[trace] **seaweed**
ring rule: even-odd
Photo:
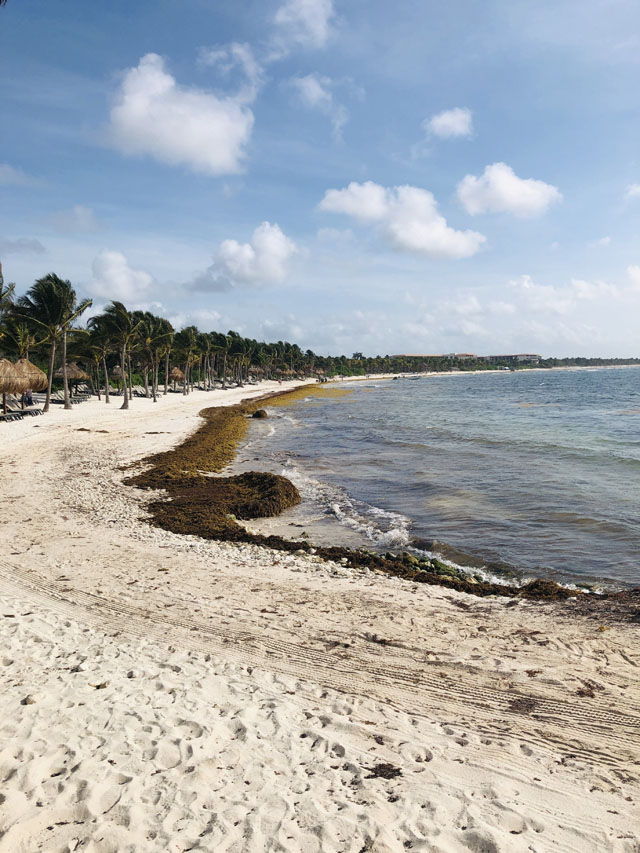
[[[534,600],[561,601],[573,597],[604,598],[576,590],[569,590],[550,580],[536,579],[521,587],[488,582],[434,558],[418,557],[407,552],[379,554],[367,550],[333,546],[314,546],[306,541],[291,541],[279,536],[256,534],[245,529],[238,521],[276,515],[300,502],[299,490],[286,478],[276,474],[252,471],[233,476],[221,476],[220,472],[234,459],[238,443],[246,433],[249,421],[268,402],[269,406],[282,405],[310,396],[340,396],[350,393],[345,389],[328,389],[315,386],[305,386],[293,391],[284,391],[232,406],[208,408],[200,412],[204,423],[179,446],[172,450],[151,455],[143,460],[144,469],[125,480],[129,484],[143,489],[164,490],[164,495],[148,504],[152,524],[178,534],[197,535],[206,539],[254,544],[289,553],[305,553],[355,569],[367,570],[421,584],[438,585],[477,596],[523,597]]]

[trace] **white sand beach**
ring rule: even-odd
[[[0,426],[0,508],[2,523],[0,578],[0,853],[43,851],[273,851],[345,853],[544,851],[640,851],[640,625],[575,614],[571,606],[475,597],[248,545],[218,543],[167,533],[144,522],[149,493],[123,486],[121,466],[175,445],[197,427],[199,410],[287,387],[265,382],[258,387],[133,400],[129,412],[95,401]]]

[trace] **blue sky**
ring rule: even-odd
[[[49,270],[73,281],[79,294],[93,297],[96,310],[113,298],[161,313],[178,326],[192,322],[204,330],[235,330],[258,338],[291,340],[322,353],[452,352],[526,351],[554,355],[637,356],[640,325],[640,7],[636,0],[449,0],[245,0],[169,0],[93,3],[82,0],[10,0],[0,12],[2,143],[0,151],[0,256],[6,277],[22,291]]]

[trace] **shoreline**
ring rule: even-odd
[[[281,405],[314,394],[318,396],[334,395],[331,388],[326,389],[321,385],[303,385],[298,388],[260,397],[251,402],[241,401],[232,406],[206,408],[199,413],[205,422],[179,446],[168,452],[146,457],[140,462],[144,470],[127,478],[125,484],[148,490],[163,490],[162,496],[147,505],[153,524],[172,533],[197,536],[205,539],[265,546],[273,550],[312,556],[342,564],[345,568],[374,571],[417,583],[442,586],[478,596],[520,597],[556,601],[582,596],[601,602],[611,599],[620,604],[635,605],[635,596],[626,592],[595,594],[565,587],[549,579],[537,578],[517,586],[505,585],[478,578],[435,557],[419,557],[405,550],[398,554],[381,554],[361,548],[317,544],[306,540],[291,540],[278,535],[253,532],[240,522],[275,516],[301,502],[299,492],[287,477],[267,471],[249,471],[224,477],[222,472],[236,457],[239,443],[248,428],[248,418],[264,404]]]
[[[139,852],[225,849],[253,853],[278,846],[284,851],[393,853],[408,846],[431,851],[585,849],[630,853],[635,843],[640,782],[632,769],[640,759],[637,627],[576,609],[575,599],[552,606],[525,600],[479,599],[441,587],[410,583],[307,556],[270,551],[263,546],[215,542],[169,533],[147,524],[148,493],[122,486],[126,467],[151,454],[169,451],[195,431],[205,402],[237,400],[237,396],[203,393],[155,405],[137,400],[128,414],[89,402],[40,424],[17,423],[0,449],[0,495],[7,548],[0,561],[0,639],[3,645],[0,691],[0,739],[4,800],[0,805],[0,853],[91,847]]]
[[[466,553],[458,546],[454,548],[438,543],[442,550],[433,553],[432,543],[414,539],[401,546],[374,546],[335,519],[328,520],[320,514],[312,500],[304,497],[301,502],[278,513],[267,513],[250,518],[243,517],[238,521],[250,535],[270,539],[277,548],[281,540],[294,541],[304,550],[310,545],[316,550],[330,549],[338,542],[343,551],[341,557],[346,558],[350,552],[364,552],[375,557],[368,567],[381,571],[387,571],[412,580],[410,571],[425,568],[428,572],[437,569],[437,576],[423,582],[446,582],[446,576],[460,578],[475,584],[479,581],[476,592],[469,586],[460,587],[473,594],[492,594],[515,595],[527,585],[531,587],[531,595],[554,598],[554,590],[567,590],[569,595],[585,593],[598,601],[618,599],[621,603],[626,598],[633,607],[639,585],[600,577],[559,581],[547,576],[524,571],[504,563],[489,563]],[[262,471],[286,474],[281,465],[265,467],[264,462],[255,457],[251,439],[245,447],[239,447],[234,460],[225,469],[225,474],[233,475],[254,470],[256,466]],[[284,394],[280,405],[296,402],[296,395]],[[314,395],[313,387],[306,392],[304,388],[300,391],[305,396]],[[327,385],[316,386],[321,394]],[[389,565],[390,553],[397,559]],[[339,558],[334,548],[333,558]]]

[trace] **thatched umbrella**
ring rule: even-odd
[[[90,378],[88,374],[84,371],[74,362],[67,363],[67,378],[71,381],[77,382],[84,381],[88,381]],[[54,374],[56,378],[63,378],[63,370],[61,366]]]
[[[90,379],[89,375],[84,371],[74,362],[67,363],[67,379],[69,383],[77,385],[80,382],[85,381],[89,381]],[[61,367],[53,374],[57,378],[63,378],[63,368]]]
[[[6,359],[0,359],[0,391],[3,396],[3,413],[7,413],[6,395],[21,393],[29,386],[24,385],[24,380],[20,377],[16,370],[14,365]]]
[[[26,358],[21,358],[13,366],[16,373],[20,377],[24,384],[22,396],[22,407],[24,410],[25,404],[25,391],[32,390],[39,391],[46,390],[48,383],[47,375],[42,370],[32,363]]]

